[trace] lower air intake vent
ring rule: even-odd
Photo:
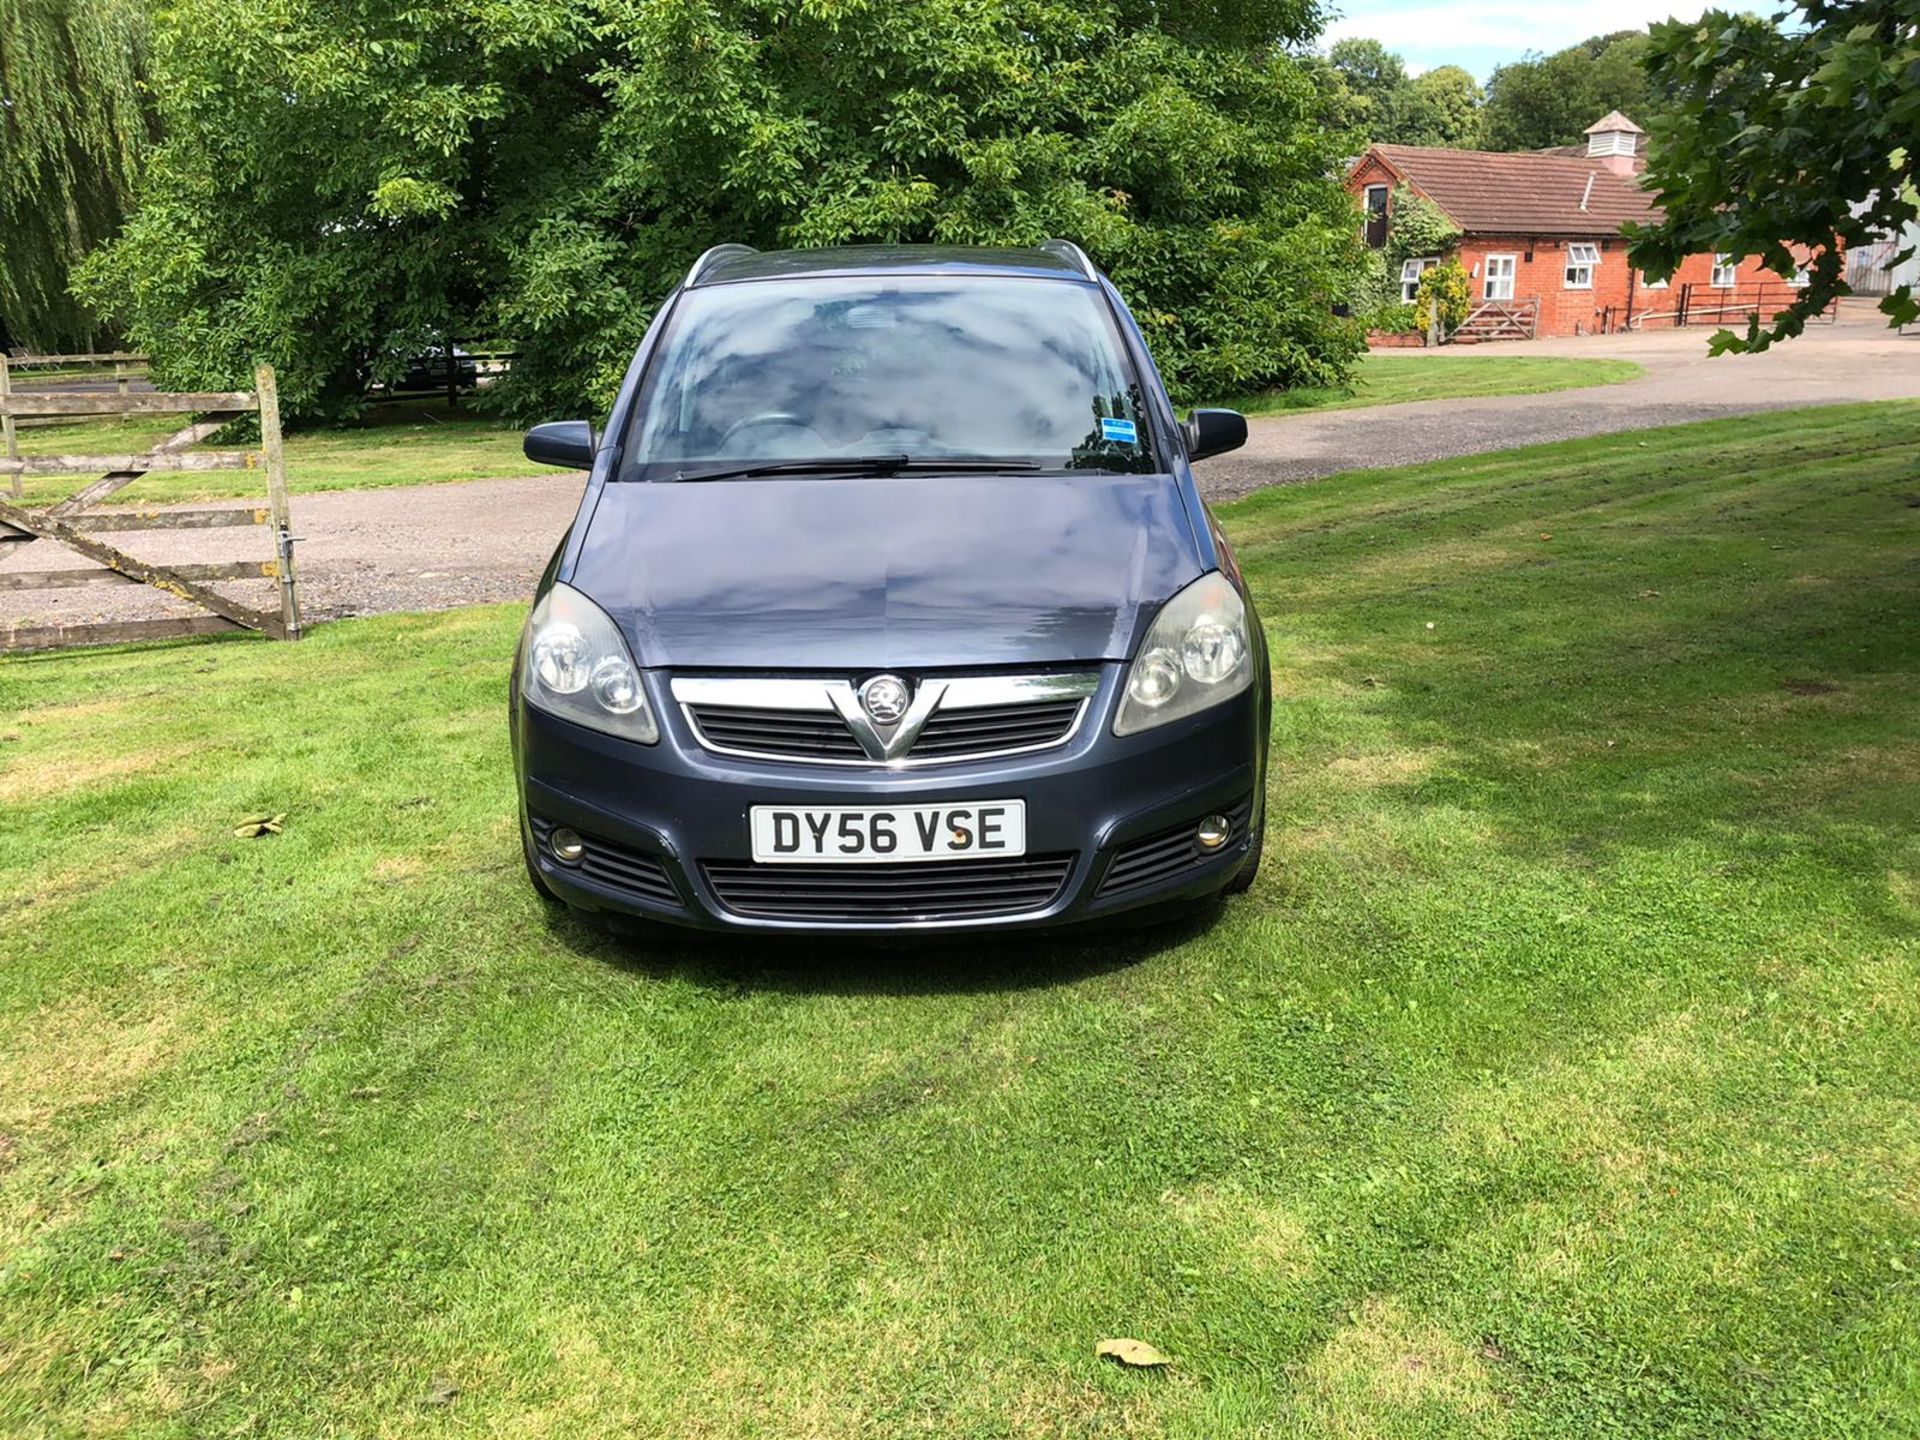
[[[703,872],[722,904],[733,913],[756,918],[857,924],[990,918],[1043,909],[1058,896],[1072,869],[1074,856],[1068,854],[1005,859],[944,861],[886,865],[767,865],[745,862],[705,862]]]
[[[584,848],[581,860],[567,868],[603,886],[655,904],[682,905],[682,899],[663,862],[657,857],[627,848],[579,831]],[[548,859],[552,859],[549,839],[555,826],[553,822],[534,816],[532,827],[537,846]]]
[[[1228,850],[1236,849],[1246,833],[1251,813],[1251,797],[1247,797],[1223,812],[1230,821],[1229,840],[1216,852],[1201,851],[1194,838],[1200,815],[1181,825],[1121,846],[1115,853],[1096,892],[1100,897],[1171,882],[1190,870],[1196,870]]]

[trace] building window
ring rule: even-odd
[[[1588,157],[1593,158],[1615,155],[1634,156],[1637,152],[1636,135],[1627,131],[1606,131],[1589,136]]]
[[[1737,281],[1737,263],[1728,253],[1715,254],[1710,280],[1711,288],[1730,289],[1735,288]]]
[[[1517,256],[1512,254],[1500,255],[1489,255],[1486,260],[1486,267],[1483,284],[1483,299],[1490,301],[1508,301],[1513,299]]]
[[[1415,301],[1420,278],[1428,270],[1435,268],[1439,263],[1438,258],[1415,258],[1404,261],[1400,279],[1403,304],[1411,304]]]
[[[1669,287],[1669,280],[1654,280],[1647,277],[1642,271],[1641,280],[1643,288],[1650,290],[1663,290]]]
[[[1788,284],[1794,288],[1805,288],[1810,282],[1810,274],[1808,269],[1804,264],[1796,267],[1789,279]]]
[[[1598,246],[1590,243],[1569,243],[1566,250],[1565,286],[1570,289],[1592,289],[1595,269],[1599,263],[1600,255]]]
[[[1389,185],[1375,184],[1365,187],[1364,198],[1366,214],[1366,243],[1371,248],[1383,248],[1387,242],[1389,195]]]

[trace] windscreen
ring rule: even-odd
[[[1154,466],[1139,386],[1127,362],[1103,295],[1092,286],[1032,279],[923,276],[789,279],[698,287],[681,295],[642,387],[622,469],[630,479],[669,479],[707,467],[755,462],[896,456],[922,460],[1006,461],[1011,469],[1149,472]]]

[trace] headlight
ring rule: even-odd
[[[581,593],[563,584],[555,584],[534,608],[527,625],[521,681],[522,698],[539,709],[593,729],[645,744],[657,743],[659,733],[636,668],[617,627],[603,611]]]
[[[1203,576],[1167,601],[1153,622],[1129,671],[1122,700],[1113,726],[1115,735],[1125,736],[1185,717],[1238,695],[1251,685],[1253,665],[1245,604],[1226,576],[1216,571]]]

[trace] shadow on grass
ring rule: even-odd
[[[612,934],[558,907],[549,911],[547,925],[553,939],[577,955],[646,979],[683,981],[719,991],[750,990],[809,995],[930,995],[1010,992],[1068,985],[1132,967],[1205,935],[1220,917],[1222,904],[1215,902],[1181,912],[1149,916],[1120,928],[1066,932],[1025,932],[927,936],[824,938],[778,935],[743,937],[637,922],[631,934]]]

